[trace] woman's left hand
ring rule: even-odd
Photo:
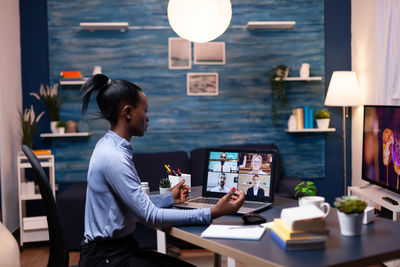
[[[175,204],[182,203],[188,200],[189,198],[189,194],[190,186],[186,185],[184,185],[185,180],[183,178],[183,180],[173,187],[171,188],[170,192],[175,202]]]

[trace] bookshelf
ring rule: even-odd
[[[336,130],[336,128],[319,129],[320,128],[310,128],[308,129],[298,129],[292,130],[286,129],[285,131],[289,133],[310,133],[327,132],[335,132]]]
[[[264,29],[288,29],[293,28],[296,23],[295,21],[248,21],[247,25],[247,29],[251,30]]]
[[[322,80],[322,77],[321,76],[317,76],[311,77],[311,76],[306,78],[298,77],[287,77],[282,80],[287,81],[307,81],[309,82],[314,81],[318,81]],[[278,79],[280,78],[275,78],[276,81],[280,80]]]
[[[54,133],[44,133],[40,134],[40,137],[47,138],[55,138],[59,137],[63,138],[68,137],[87,137],[91,135],[91,132],[76,132],[74,133],[66,133],[62,134]]]
[[[129,23],[127,22],[80,22],[80,27],[85,30],[93,31],[98,30],[118,30],[122,32],[123,32],[129,29]]]

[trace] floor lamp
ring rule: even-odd
[[[344,169],[344,195],[347,195],[347,179],[346,156],[346,119],[348,116],[348,107],[361,105],[361,95],[358,84],[357,80],[356,73],[352,71],[337,71],[333,72],[324,104],[326,106],[343,106],[343,116],[342,120],[343,126],[343,147]]]

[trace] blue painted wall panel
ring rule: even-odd
[[[284,110],[279,110],[279,119],[277,127],[271,122],[271,101],[268,80],[269,72],[276,64],[285,64],[292,67],[290,76],[298,76],[299,66],[304,62],[311,63],[311,76],[324,76],[324,1],[262,0],[232,1],[233,14],[231,25],[217,41],[226,41],[226,65],[193,65],[191,70],[168,70],[168,37],[177,36],[170,28],[160,29],[132,29],[125,32],[113,31],[85,31],[78,27],[80,21],[127,21],[132,26],[169,26],[166,14],[167,1],[120,1],[110,3],[104,0],[90,1],[48,0],[50,81],[57,82],[61,70],[79,70],[85,75],[90,75],[95,64],[103,67],[103,73],[114,79],[127,79],[139,85],[149,97],[149,129],[145,136],[139,139],[131,139],[136,152],[150,152],[180,150],[189,151],[195,148],[228,144],[261,143],[275,143],[281,150],[286,174],[310,178],[320,178],[325,176],[325,134],[304,134],[292,135],[285,132],[287,121],[292,109],[306,104],[317,110],[323,107],[325,80],[317,82],[289,82],[287,92],[289,100]],[[89,120],[87,115],[84,119],[93,133],[89,139],[69,140],[53,140],[52,148],[56,156],[57,181],[73,181],[86,179],[87,164],[95,144],[109,127],[104,120]],[[186,96],[186,76],[187,72],[219,72],[219,96]],[[63,120],[81,120],[79,109],[79,88],[63,87],[59,92],[64,99],[61,114]],[[237,25],[244,25],[251,20],[296,20],[294,29],[250,31]],[[94,97],[88,113],[95,113],[97,109]]]

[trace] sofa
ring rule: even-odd
[[[158,186],[159,180],[167,175],[164,165],[168,164],[174,169],[179,169],[184,173],[191,173],[191,186],[197,186],[202,185],[203,175],[205,164],[207,148],[201,148],[190,151],[190,158],[187,153],[182,151],[178,151],[155,153],[141,153],[135,154],[133,159],[136,169],[141,180],[149,182],[150,191],[158,191]],[[67,235],[67,244],[70,250],[79,250],[84,231],[84,214],[87,182],[76,182],[67,186],[57,194],[57,202]],[[276,174],[277,179],[274,185],[274,191],[276,195],[285,197],[294,198],[294,187],[302,180],[297,177],[289,177],[284,175],[282,165],[282,160],[279,154],[278,148],[273,144],[246,144],[248,145],[220,146],[215,148],[225,149],[238,148],[261,149],[273,149],[278,151]],[[135,239],[138,241],[141,248],[152,249],[156,249],[156,231],[139,223],[134,234]],[[180,248],[191,248],[194,246],[182,241],[168,236],[167,242],[171,243]]]

